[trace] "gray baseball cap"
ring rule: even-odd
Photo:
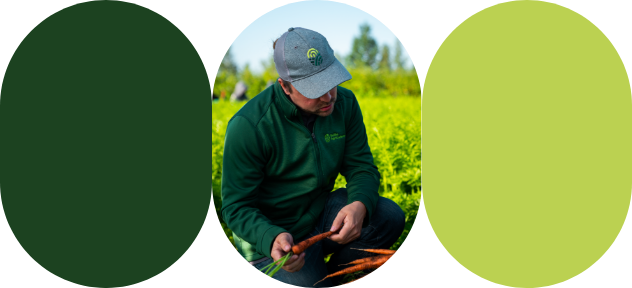
[[[334,53],[324,36],[314,31],[307,29],[295,27],[296,28],[290,28],[277,40],[274,51],[274,60],[277,71],[281,79],[291,82],[294,87],[304,96],[311,99],[315,99],[320,97],[336,86],[352,78],[350,74],[342,64],[334,57]]]

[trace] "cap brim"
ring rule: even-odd
[[[320,72],[305,78],[291,82],[294,87],[304,96],[310,99],[315,99],[320,97],[333,88],[344,82],[349,80],[352,78],[350,74],[342,64],[336,59],[335,59],[333,63],[328,67]]]

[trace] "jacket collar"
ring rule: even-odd
[[[283,90],[280,84],[276,80],[273,85],[273,89],[275,101],[277,105],[288,119],[299,119],[300,112],[296,105],[290,100]]]

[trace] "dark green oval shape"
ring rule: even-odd
[[[4,210],[13,233],[30,256],[48,271],[66,280],[86,286],[113,287],[130,285],[150,278],[165,270],[182,256],[195,239],[207,215],[211,194],[211,134],[208,130],[211,120],[211,89],[203,63],[191,43],[172,23],[148,9],[124,2],[99,1],[83,3],[61,10],[40,23],[22,42],[11,59],[2,85],[0,111],[0,182]]]

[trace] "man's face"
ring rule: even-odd
[[[334,108],[336,99],[337,101],[337,87],[333,88],[326,93],[320,97],[315,99],[310,99],[304,96],[297,90],[292,86],[292,91],[290,94],[287,86],[286,88],[280,78],[278,80],[284,90],[286,94],[288,94],[294,104],[304,111],[313,114],[323,117],[328,116],[333,112]]]

